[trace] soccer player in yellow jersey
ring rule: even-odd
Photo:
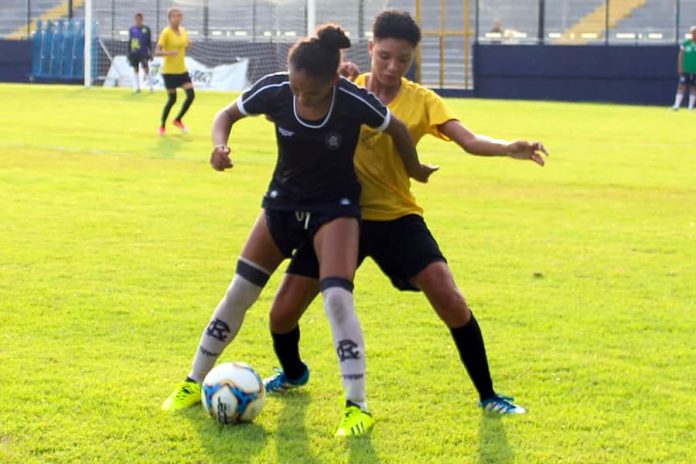
[[[181,10],[177,8],[171,8],[168,12],[169,26],[164,28],[160,34],[156,49],[155,55],[165,57],[161,72],[168,95],[168,99],[163,111],[158,135],[165,136],[166,128],[166,120],[177,98],[177,88],[182,87],[187,95],[179,113],[171,123],[185,133],[189,131],[181,120],[191,106],[195,96],[192,82],[185,63],[186,49],[191,46],[186,30],[181,25],[183,15]]]
[[[360,262],[367,256],[371,257],[399,290],[422,291],[438,315],[449,328],[463,363],[479,394],[481,408],[500,414],[524,413],[525,409],[514,403],[512,398],[495,393],[491,378],[482,334],[478,324],[456,284],[445,259],[424,221],[421,209],[411,192],[408,175],[400,163],[392,141],[375,131],[363,127],[355,156],[355,165],[362,187],[361,203],[363,218],[360,235]],[[507,142],[476,135],[464,127],[457,117],[435,93],[404,78],[413,61],[421,35],[419,27],[408,13],[387,9],[376,16],[369,48],[371,59],[371,73],[359,75],[356,80],[377,96],[394,114],[405,122],[415,143],[428,133],[444,140],[452,140],[470,154],[486,156],[506,156],[521,160],[529,160],[543,166],[546,152],[541,143],[523,141]],[[274,301],[270,316],[270,325],[276,354],[283,368],[265,382],[267,392],[280,392],[307,384],[310,372],[299,356],[299,318],[318,292],[317,260],[311,250],[300,250],[293,258]]]

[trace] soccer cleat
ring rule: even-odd
[[[188,133],[188,128],[184,125],[182,121],[178,119],[176,119],[172,121],[172,123],[173,125],[178,128],[183,132],[181,133]]]
[[[513,397],[497,394],[492,397],[480,402],[479,405],[485,411],[495,413],[502,415],[517,414],[525,414],[526,409],[513,403],[514,399]]]
[[[187,380],[178,385],[177,387],[163,403],[161,407],[164,410],[171,411],[183,409],[190,407],[200,402],[201,402],[201,385],[191,380]]]
[[[166,131],[165,127],[161,127],[158,129],[158,133],[160,136],[164,136],[166,132]]]
[[[288,379],[283,371],[277,367],[273,369],[277,372],[274,376],[264,379],[264,385],[267,393],[283,393],[289,390],[298,388],[307,384],[310,373],[309,368],[306,367],[305,371],[299,379],[293,380]]]
[[[335,434],[335,436],[361,436],[366,434],[373,428],[374,422],[372,415],[368,412],[363,410],[358,406],[347,401],[343,417]]]

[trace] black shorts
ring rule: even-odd
[[[359,266],[366,257],[371,257],[396,288],[403,291],[407,290],[418,291],[410,282],[411,279],[433,262],[447,262],[436,241],[428,229],[423,218],[418,215],[408,215],[397,219],[389,221],[373,221],[365,220],[361,221],[360,239]],[[313,247],[298,249],[285,272],[314,278],[318,278],[319,266]]]
[[[135,54],[129,54],[127,58],[129,63],[131,67],[137,70],[140,66],[144,67],[148,67],[150,59],[148,56],[144,56]]]
[[[265,209],[266,222],[270,233],[276,245],[285,257],[295,256],[299,253],[311,255],[317,263],[316,268],[316,278],[319,274],[319,268],[313,245],[313,237],[321,226],[340,217],[351,217],[360,218],[344,213],[338,214],[318,212],[290,211]]]
[[[684,73],[682,74],[681,74],[679,79],[679,83],[683,85],[695,86],[696,84],[696,74],[690,73]]]
[[[187,83],[191,83],[191,79],[188,71],[180,74],[161,74],[164,81],[165,87],[167,89],[175,89],[182,86]]]

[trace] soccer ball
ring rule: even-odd
[[[256,371],[250,366],[241,362],[229,362],[218,365],[210,371],[203,381],[201,392],[203,406],[210,415],[222,424],[233,424],[252,421],[260,412],[265,402],[265,391],[262,380]]]

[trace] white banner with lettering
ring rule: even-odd
[[[195,90],[224,90],[241,91],[248,88],[249,84],[247,79],[248,59],[242,58],[237,63],[208,67],[190,57],[186,57],[185,61],[194,86]],[[104,87],[133,87],[134,73],[125,55],[119,55],[114,57],[104,82]],[[160,72],[163,57],[155,57],[150,64],[151,70],[154,77],[154,89],[164,89],[164,84]],[[147,90],[147,86],[143,81],[142,71],[140,71],[141,87]]]

